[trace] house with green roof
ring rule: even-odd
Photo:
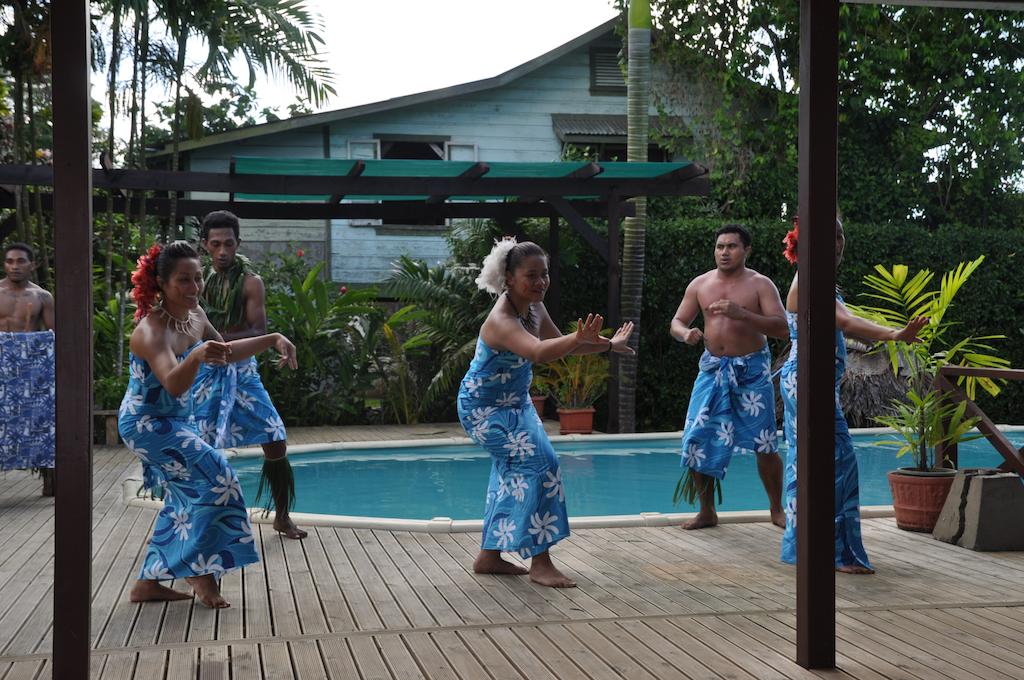
[[[626,87],[620,63],[621,40],[614,30],[619,19],[613,19],[534,59],[494,77],[369,104],[289,118],[181,142],[181,168],[201,172],[229,172],[241,158],[306,159],[394,159],[502,162],[554,162],[564,157],[568,147],[585,146],[601,160],[625,159],[626,131]],[[404,253],[435,265],[449,256],[445,236],[449,226],[434,219],[381,220],[377,219],[285,220],[247,219],[243,221],[243,252],[257,258],[289,246],[303,249],[306,258],[328,261],[331,280],[341,283],[373,283],[386,279],[393,261]],[[689,124],[702,116],[701,87],[672,88],[695,93],[671,114]],[[650,160],[672,160],[666,152],[652,145]],[[191,192],[190,199],[227,198],[218,194]],[[650,115],[656,120],[658,110],[652,105]]]

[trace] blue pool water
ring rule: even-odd
[[[491,463],[485,451],[474,446],[434,446],[340,451],[291,455],[297,490],[296,512],[419,519],[441,516],[457,519],[477,519],[483,516],[485,491]],[[663,439],[640,441],[601,441],[563,442],[555,445],[560,458],[570,516],[634,514],[644,511],[685,512],[697,509],[684,504],[672,505],[673,490],[680,474],[678,440]],[[893,449],[872,444],[892,436],[857,434],[854,438],[858,457],[862,505],[889,505],[892,501],[886,477],[887,471],[912,464],[910,457],[896,458]],[[723,486],[724,501],[720,510],[755,510],[768,508],[753,454],[735,455]],[[984,439],[960,445],[959,467],[996,467],[1002,459]],[[232,459],[247,501],[253,506],[262,457]],[[1024,445],[1024,432],[1007,434],[1017,447]]]

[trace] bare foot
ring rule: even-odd
[[[526,568],[505,560],[500,557],[500,553],[482,551],[475,560],[473,566],[474,573],[483,574],[518,575],[523,575],[529,573]]]
[[[785,529],[786,525],[786,516],[784,511],[780,509],[776,510],[772,508],[770,511],[771,523],[778,527]]]
[[[153,580],[137,580],[130,593],[129,598],[131,602],[135,603],[151,601],[169,601],[191,599],[192,595],[172,589]]]
[[[222,597],[219,590],[219,586],[213,575],[206,575],[195,577],[187,577],[186,580],[193,589],[196,599],[202,604],[212,609],[223,608],[230,607],[230,603]]]
[[[874,574],[876,570],[859,565],[845,565],[836,567],[836,571],[842,573],[860,575]]]
[[[273,524],[273,528],[278,532],[283,534],[289,538],[299,540],[306,538],[308,534],[307,532],[298,528],[287,514],[282,515],[278,513]]]
[[[710,512],[700,512],[693,518],[682,525],[683,530],[693,530],[717,526],[718,522],[717,512],[712,511]]]
[[[557,569],[549,559],[545,561],[540,561],[535,557],[531,563],[531,567],[529,571],[530,580],[541,585],[556,588],[569,588],[576,587],[577,584]]]

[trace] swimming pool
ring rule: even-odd
[[[484,511],[484,496],[490,469],[490,457],[476,445],[453,445],[351,449],[290,455],[298,491],[296,511],[304,513],[425,520],[440,516],[458,520],[480,519]],[[678,436],[649,439],[612,438],[554,441],[561,463],[569,516],[636,515],[643,512],[675,513],[696,511],[695,506],[672,504],[672,493],[680,473]],[[892,434],[854,433],[860,476],[862,505],[890,505],[892,501],[885,473],[911,463],[910,457],[896,458],[892,448],[874,445]],[[723,511],[765,510],[768,505],[752,453],[735,455],[723,486],[724,501],[718,508]],[[961,467],[996,467],[1002,460],[986,440],[979,440],[960,445],[959,463]],[[262,457],[238,457],[231,459],[249,505],[254,505]],[[1006,434],[1016,446],[1024,445],[1024,431],[1013,431]]]

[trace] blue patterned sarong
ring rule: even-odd
[[[720,480],[724,479],[733,452],[768,454],[777,453],[777,441],[774,388],[771,379],[771,355],[767,345],[760,350],[744,356],[716,356],[705,350],[700,359],[700,370],[692,391],[682,438],[682,464],[689,468],[688,472],[697,472]]]
[[[163,492],[164,506],[157,518],[139,578],[146,580],[163,580],[212,574],[219,578],[226,572],[258,561],[251,527],[238,479],[222,452],[211,447],[201,439],[192,414],[192,399],[190,391],[176,399],[163,388],[146,362],[130,354],[130,380],[119,413],[119,431],[127,446],[142,461],[145,485],[150,489]],[[178,357],[183,359],[198,343]]]
[[[224,366],[202,365],[192,388],[196,419],[200,434],[205,442],[217,448],[246,446],[286,440],[285,426],[262,383],[255,356],[246,360]]]
[[[570,534],[564,499],[564,492],[558,460],[528,393],[532,377],[532,363],[510,352],[493,350],[478,338],[475,356],[461,384],[457,399],[460,421],[470,438],[491,453],[492,465],[486,499],[481,549],[517,552],[525,558],[542,553]]]
[[[859,486],[857,462],[847,423],[839,401],[839,381],[845,371],[847,354],[844,334],[838,328],[836,332],[835,385],[835,563],[836,567],[853,566],[871,567],[862,542],[859,507]],[[789,563],[796,563],[797,451],[797,315],[787,311],[787,320],[790,330],[791,352],[782,370],[781,390],[784,404],[784,431],[788,450],[783,487],[786,524],[781,547],[781,561]]]
[[[37,332],[0,332],[0,470],[54,468],[55,432],[54,333],[48,330]]]

